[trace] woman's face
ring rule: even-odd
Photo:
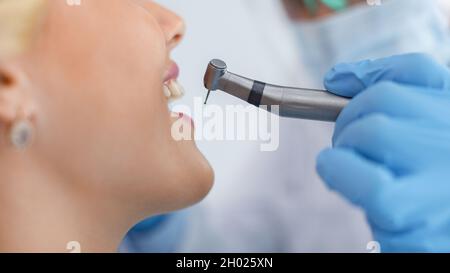
[[[193,141],[175,141],[171,135],[171,125],[180,117],[171,115],[168,109],[168,101],[163,92],[163,85],[166,80],[176,75],[170,56],[171,51],[182,39],[185,26],[180,18],[152,1],[136,0],[82,0],[80,6],[69,6],[65,0],[51,1],[43,26],[33,47],[20,60],[30,83],[30,96],[34,106],[34,123],[36,135],[29,151],[35,159],[61,177],[72,179],[74,189],[95,197],[120,201],[125,207],[147,213],[161,213],[189,205],[204,197],[212,185],[213,173],[208,163],[197,149]],[[191,119],[181,116],[186,128],[191,126]]]

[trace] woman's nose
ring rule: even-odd
[[[151,2],[153,6],[151,9],[153,15],[160,25],[165,35],[168,49],[171,50],[177,46],[180,43],[184,36],[186,28],[186,26],[183,19],[179,16],[173,12],[169,10],[154,2]]]

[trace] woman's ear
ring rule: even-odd
[[[34,105],[30,97],[31,86],[28,78],[24,70],[16,65],[4,63],[0,64],[0,124],[3,126],[10,127],[15,122],[19,120],[27,120],[31,121],[34,115]]]

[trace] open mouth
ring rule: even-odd
[[[174,62],[172,60],[164,78],[163,87],[163,92],[166,98],[170,101],[172,101],[180,98],[184,95],[185,91],[181,84],[177,81],[179,74],[179,69],[178,65]]]
[[[170,103],[180,98],[186,93],[182,85],[178,82],[178,78],[180,71],[178,66],[175,62],[171,61],[171,62],[164,78],[163,83],[163,93]],[[194,128],[194,123],[191,117],[185,113],[181,113],[171,112],[172,117],[176,119],[181,121],[192,129]]]

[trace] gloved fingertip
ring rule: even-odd
[[[343,73],[348,72],[348,64],[344,63],[341,63],[336,65],[329,70],[325,76],[324,80],[324,84],[327,85],[331,85],[337,82],[339,82],[340,79],[336,77]]]
[[[324,85],[327,90],[333,93],[341,96],[352,97],[360,92],[365,89],[365,86],[358,76],[358,68],[360,63],[342,63],[333,67],[325,76],[324,81]]]

